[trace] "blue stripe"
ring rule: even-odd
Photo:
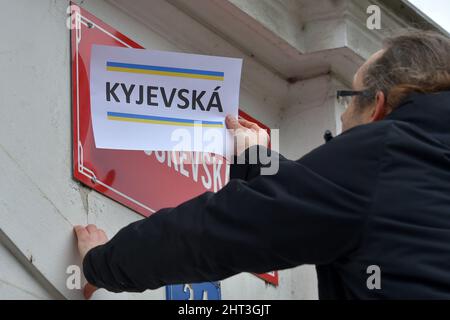
[[[195,123],[199,122],[203,124],[218,124],[222,125],[224,123],[217,121],[209,121],[197,120],[185,119],[175,118],[163,117],[153,116],[143,115],[124,113],[111,112],[107,112],[108,117],[109,116],[126,118],[139,119],[153,120],[166,121],[178,122],[187,123]]]
[[[224,72],[210,71],[191,69],[178,68],[166,67],[146,65],[133,64],[125,63],[111,62],[107,62],[107,67],[116,67],[136,69],[169,72],[173,72],[191,74],[204,75],[213,76],[224,77]]]

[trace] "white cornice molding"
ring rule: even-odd
[[[150,1],[140,0],[129,1],[123,0],[107,0],[173,43],[182,50],[207,54],[241,57],[245,59],[242,83],[243,88],[258,95],[268,96],[272,104],[279,106],[290,102],[286,100],[291,85],[299,81],[329,74],[336,76],[343,83],[349,85],[356,70],[370,55],[381,48],[383,39],[393,30],[410,26],[404,17],[381,0],[248,0],[154,0]],[[366,26],[368,15],[366,11],[370,4],[378,4],[382,11],[382,30],[369,30]]]
[[[256,95],[266,97],[275,105],[279,105],[284,99],[288,88],[288,84],[276,71],[271,69],[270,66],[265,66],[255,59],[253,55],[246,52],[214,31],[213,27],[208,27],[201,23],[194,17],[187,14],[167,1],[163,0],[152,0],[151,2],[144,0],[135,0],[131,2],[123,0],[106,0],[108,2],[137,20],[157,34],[166,39],[181,51],[194,53],[227,56],[243,58],[244,60],[243,72],[241,84],[243,88]]]

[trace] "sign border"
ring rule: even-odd
[[[79,45],[82,40],[82,29],[81,24],[88,28],[96,28],[120,43],[129,48],[144,48],[131,40],[132,44],[127,43],[121,39],[115,36],[88,18],[81,14],[81,9],[78,5],[72,4],[78,8],[73,14],[75,14],[75,52],[76,84],[76,108],[77,118],[76,122],[77,128],[76,144],[77,152],[76,156],[77,162],[77,173],[82,175],[91,180],[94,184],[98,184],[122,197],[148,211],[149,211],[150,215],[157,211],[147,206],[98,179],[93,171],[88,168],[84,165],[83,152],[83,147],[80,138],[80,100],[79,89],[80,85],[79,80]],[[73,34],[72,30],[71,34]]]

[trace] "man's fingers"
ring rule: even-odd
[[[86,237],[88,236],[88,232],[85,227],[78,225],[74,227],[74,229],[77,239],[81,239]]]
[[[229,115],[226,118],[226,125],[228,129],[233,129],[235,130],[241,127],[238,120],[235,118]]]
[[[97,290],[97,288],[89,283],[88,283],[84,286],[83,293],[83,294],[86,300],[88,300],[92,297],[93,293]]]
[[[227,116],[226,119],[226,124],[228,129],[243,129],[243,128],[255,130],[259,130],[260,128],[257,124],[246,120],[242,118],[237,119],[231,116]]]
[[[239,119],[239,124],[240,124],[246,128],[255,130],[259,130],[261,128],[258,125],[252,122],[246,120],[242,118]]]
[[[235,150],[234,151],[235,154],[239,154],[248,148],[254,145],[262,145],[266,147],[268,146],[269,137],[267,131],[258,126],[256,123],[246,120],[240,117],[239,119],[229,116],[227,116],[226,119],[227,128],[233,131],[233,136],[235,137],[234,146]]]
[[[86,228],[89,233],[93,233],[97,231],[97,227],[95,225],[91,224],[89,224]]]
[[[104,230],[100,229],[99,230],[99,231],[103,237],[107,239],[108,238]]]

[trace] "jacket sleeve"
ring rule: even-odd
[[[273,161],[282,162],[289,161],[283,156],[274,151],[258,145],[246,149],[241,155],[234,157],[232,164],[230,167],[230,179],[241,179],[247,181],[249,181],[255,177],[259,176],[261,173],[261,168],[268,167],[273,165]]]
[[[344,255],[356,247],[370,204],[377,173],[382,139],[375,134],[356,133],[342,135],[297,161],[281,160],[277,174],[269,176],[255,174],[249,179],[234,178],[216,194],[207,192],[174,208],[163,209],[147,218],[131,224],[121,230],[107,243],[89,251],[83,262],[85,276],[90,283],[114,292],[153,289],[169,284],[217,281],[241,272],[259,273],[288,268],[303,264],[327,264]],[[259,170],[257,166],[243,171]]]

